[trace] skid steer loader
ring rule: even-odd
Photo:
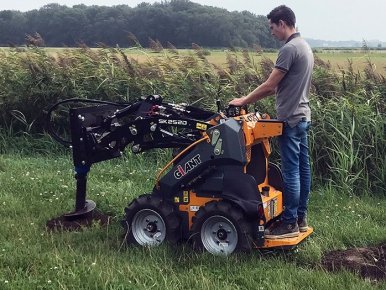
[[[311,227],[297,237],[284,239],[267,239],[264,235],[265,228],[277,220],[283,211],[283,183],[280,168],[267,160],[271,153],[270,138],[281,135],[283,123],[258,112],[248,113],[245,108],[231,107],[221,110],[219,103],[217,113],[184,104],[165,103],[160,95],[151,95],[130,103],[119,103],[78,99],[69,99],[58,103],[51,107],[47,115],[50,134],[59,142],[72,148],[76,181],[76,194],[75,211],[63,215],[67,220],[77,220],[93,212],[96,206],[94,202],[86,199],[86,186],[88,173],[92,164],[121,156],[128,145],[134,153],[140,153],[153,148],[174,148],[174,158],[157,174],[154,186],[150,192],[134,199],[126,206],[122,223],[128,243],[144,246],[157,246],[165,242],[174,244],[185,241],[190,242],[194,248],[205,250],[213,254],[228,255],[236,251],[248,251],[253,248],[293,248],[313,232]],[[64,139],[56,133],[54,126],[54,115],[59,106],[70,102],[76,105],[69,109],[70,141]],[[86,106],[76,106],[86,102]]]

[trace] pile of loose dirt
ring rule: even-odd
[[[75,218],[77,219],[67,217],[64,215],[58,217],[50,220],[45,224],[49,230],[78,230],[84,227],[88,227],[95,223],[99,223],[102,226],[110,224],[112,218],[95,209],[91,212],[84,215],[80,218]]]
[[[354,248],[345,250],[338,250],[332,251],[324,255],[322,259],[322,263],[325,268],[330,271],[335,271],[345,269],[358,273],[361,277],[376,281],[386,280],[386,242],[376,247],[358,248]]]

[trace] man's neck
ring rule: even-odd
[[[294,28],[289,28],[286,30],[285,37],[285,42],[287,42],[290,37],[295,33],[297,33],[296,29]]]

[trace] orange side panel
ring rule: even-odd
[[[282,134],[282,130],[283,124],[280,122],[269,122],[259,121],[261,122],[256,122],[254,127],[253,130],[253,134],[255,138],[255,139],[266,138],[276,136],[278,136]]]
[[[266,217],[266,221],[268,221],[278,216],[282,213],[283,209],[283,207],[282,192],[275,189],[276,188],[270,187],[269,194],[270,195],[266,196],[262,195],[262,199],[265,217]],[[264,185],[265,184],[263,184],[259,186],[261,192]]]
[[[189,229],[191,228],[192,224],[192,219],[195,215],[199,208],[209,202],[215,200],[217,201],[221,199],[219,198],[205,197],[197,197],[195,192],[189,192],[189,203],[185,204],[180,204],[179,207],[179,211],[186,212],[188,213],[189,221]]]

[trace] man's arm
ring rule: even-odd
[[[240,98],[236,98],[229,102],[229,105],[240,106],[248,104],[253,103],[267,96],[273,95],[275,92],[277,86],[283,78],[284,77],[286,72],[283,71],[276,68],[274,68],[271,73],[268,79],[254,90],[247,95]]]

